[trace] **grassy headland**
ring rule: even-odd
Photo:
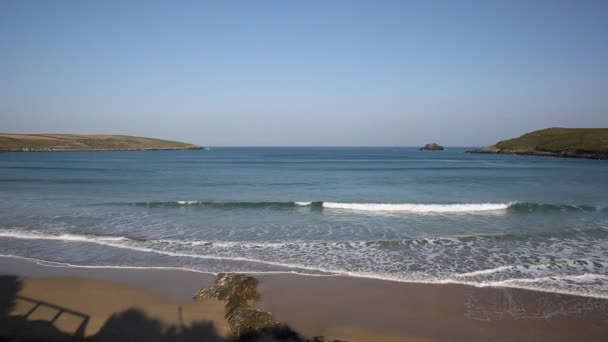
[[[20,134],[0,133],[0,151],[17,151],[21,152],[38,151],[99,151],[122,150],[170,150],[193,149],[202,149],[202,147],[187,143],[157,139],[122,135],[91,135],[69,134]]]
[[[481,148],[467,152],[476,153],[499,153],[529,155],[563,157],[597,159],[608,159],[608,128],[550,128],[532,132],[525,134],[520,137],[499,142],[494,145]]]

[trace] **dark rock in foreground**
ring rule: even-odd
[[[231,273],[220,273],[211,286],[201,289],[195,293],[193,299],[198,300],[213,298],[226,302],[226,317],[232,333],[238,337],[237,341],[264,342],[306,342],[325,341],[321,335],[309,340],[287,326],[279,324],[273,317],[271,313],[251,307],[261,297],[256,289],[259,280],[247,275]],[[335,340],[332,342],[345,342]]]
[[[227,312],[226,317],[232,332],[236,335],[241,335],[253,332],[256,332],[278,326],[278,322],[273,317],[271,313],[248,307],[237,307]]]
[[[225,317],[228,321],[232,333],[238,336],[264,330],[278,326],[278,323],[269,312],[262,311],[251,307],[259,298],[259,294],[256,289],[258,283],[257,279],[247,275],[227,273],[219,273],[214,282],[210,287],[201,289],[195,293],[194,299],[200,300],[210,298],[226,301],[226,312]]]
[[[219,273],[214,282],[210,287],[201,289],[195,293],[193,299],[200,300],[209,298],[213,298],[227,302],[226,307],[229,310],[242,306],[247,306],[259,300],[259,295],[256,289],[258,282],[258,280],[250,276],[232,273]]]
[[[444,150],[444,147],[435,143],[430,143],[432,144],[427,144],[423,147],[418,150],[421,150],[438,151]]]

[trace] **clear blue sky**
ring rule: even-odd
[[[449,146],[486,145],[533,130],[553,126],[580,127],[608,127],[608,1],[339,1],[59,1],[0,0],[0,132],[39,132],[127,134],[176,139],[212,146],[245,145],[329,145],[333,146],[416,145],[435,141]]]

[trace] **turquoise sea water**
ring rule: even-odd
[[[293,272],[318,275],[345,274],[405,281],[465,283],[482,286],[511,286],[608,298],[608,162],[600,161],[501,155],[464,154],[465,148],[451,148],[442,152],[417,151],[413,148],[216,148],[204,151],[8,153],[0,153],[0,254],[82,266],[175,267],[203,271]]]

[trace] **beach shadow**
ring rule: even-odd
[[[107,342],[111,341],[120,342],[143,341],[158,342],[173,341],[186,342],[203,341],[216,342],[225,341],[225,339],[218,335],[212,322],[196,322],[189,326],[165,326],[158,320],[147,317],[141,310],[130,309],[111,316],[102,327],[97,334],[89,339],[91,341]]]
[[[14,308],[16,304],[15,300],[18,293],[22,287],[21,282],[18,277],[14,276],[0,276],[0,318],[6,318]]]
[[[97,342],[130,342],[134,341],[167,342],[173,341],[182,342],[226,342],[231,341],[238,342],[304,342],[309,341],[287,326],[283,325],[236,337],[226,338],[217,334],[213,322],[196,322],[189,326],[165,326],[158,320],[147,317],[142,311],[134,309],[130,309],[111,316],[97,334],[87,340]]]
[[[134,342],[138,341],[161,342],[175,341],[180,342],[226,342],[230,341],[257,342],[301,342],[310,341],[289,327],[282,325],[237,337],[225,337],[218,335],[213,323],[205,321],[195,322],[188,326],[180,324],[168,326],[136,309],[130,309],[113,315],[106,321],[97,334],[89,337],[84,337],[85,330],[90,318],[87,314],[51,303],[24,296],[18,295],[23,286],[21,280],[15,276],[0,276],[0,342],[7,341],[49,341]],[[80,320],[80,324],[73,333],[67,334],[57,329],[53,324],[64,315],[74,316]],[[33,320],[29,319],[35,312],[42,308],[55,311],[52,317],[46,320]],[[29,304],[22,314],[13,314],[18,302]]]
[[[73,336],[79,338],[83,338],[85,331],[87,325],[90,319],[90,316],[80,312],[72,310],[68,308],[64,307],[25,296],[17,295],[16,299],[33,305],[25,314],[21,315],[24,319],[28,319],[34,312],[40,308],[44,308],[54,310],[55,312],[53,316],[50,320],[46,321],[50,324],[54,324],[60,317],[66,315],[75,316],[80,322],[80,323],[73,333]]]
[[[278,326],[257,331],[241,335],[238,339],[239,342],[301,342],[318,341],[314,339],[310,340],[305,338],[293,329],[286,325],[278,325]]]
[[[22,284],[19,278],[15,276],[0,276],[0,341],[65,341],[80,340],[79,336],[71,336],[58,330],[53,324],[61,315],[67,312],[75,313],[79,315],[88,322],[88,316],[62,307],[18,295],[19,292],[22,288]],[[58,311],[50,321],[38,320],[28,320],[28,317],[36,310],[44,305]],[[20,315],[10,315],[17,306],[17,301],[25,301],[31,303],[32,307],[24,314]]]

